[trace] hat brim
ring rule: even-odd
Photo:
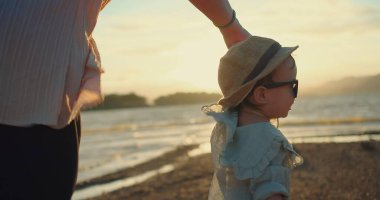
[[[273,57],[269,62],[262,72],[260,74],[250,81],[246,83],[239,88],[233,93],[230,96],[221,98],[217,103],[223,106],[223,108],[231,108],[235,107],[241,103],[246,97],[254,86],[258,80],[259,80],[270,74],[272,72],[278,67],[279,67],[281,63],[285,61],[285,59],[289,57],[293,51],[294,51],[299,47],[297,46],[293,47],[282,47]]]

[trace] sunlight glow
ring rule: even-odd
[[[130,1],[113,0],[100,15],[94,34],[102,57],[102,62],[106,72],[103,78],[103,93],[123,93],[134,92],[151,98],[170,93],[184,91],[196,91],[219,92],[217,81],[217,71],[219,60],[227,50],[219,31],[211,25],[208,19],[187,1],[152,0]],[[231,4],[237,12],[237,17],[246,29],[254,35],[274,38],[284,46],[301,46],[294,54],[298,68],[298,77],[303,82],[302,86],[312,86],[349,76],[371,75],[380,73],[378,54],[380,50],[380,9],[375,1],[352,1],[342,0],[326,1],[297,0],[291,2],[282,0],[256,1],[247,0],[235,1],[231,0]]]

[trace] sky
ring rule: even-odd
[[[227,49],[220,33],[204,15],[200,12],[187,0],[112,0],[100,14],[93,36],[101,54],[102,63],[105,73],[102,77],[102,89],[104,94],[118,93],[125,94],[132,92],[145,97],[151,100],[159,96],[179,92],[220,92],[217,81],[217,72],[220,58],[226,53]],[[301,88],[320,85],[328,81],[337,80],[350,76],[364,76],[380,74],[380,0],[286,0],[230,0],[229,2],[236,11],[236,15],[242,25],[253,35],[272,38],[278,41],[284,46],[300,46],[294,53]]]

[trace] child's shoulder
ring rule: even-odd
[[[262,142],[269,141],[267,142],[274,140],[272,139],[277,139],[278,141],[283,140],[287,140],[280,130],[278,129],[269,122],[256,122],[258,123],[253,123],[248,125],[242,126],[237,127],[236,130],[237,137],[244,138],[244,140],[253,140]]]
[[[221,161],[228,165],[232,165],[234,169],[236,177],[239,179],[254,178],[258,177],[261,173],[278,154],[290,154],[294,157],[298,155],[294,150],[292,146],[288,141],[276,127],[269,123],[263,123],[256,123],[244,126],[238,127],[235,134],[234,141],[227,148],[224,156],[223,156]]]
[[[240,158],[243,160],[248,157],[257,159],[257,161],[261,159],[267,159],[268,161],[274,156],[280,153],[286,154],[289,153],[296,153],[287,138],[283,135],[279,129],[269,122],[261,122],[259,123],[255,123],[245,126],[237,127],[234,140],[233,148],[239,152],[235,152],[243,156]]]

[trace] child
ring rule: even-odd
[[[211,137],[211,148],[214,166],[214,174],[209,193],[209,199],[243,200],[288,199],[290,191],[289,189],[290,169],[302,163],[302,159],[295,151],[292,146],[277,128],[270,123],[271,119],[286,117],[297,95],[298,83],[296,76],[297,70],[291,53],[299,47],[283,47],[272,39],[254,36],[247,39],[231,47],[226,54],[220,60],[218,80],[223,96],[216,105],[205,106],[201,109],[208,115],[212,116],[217,122]]]

